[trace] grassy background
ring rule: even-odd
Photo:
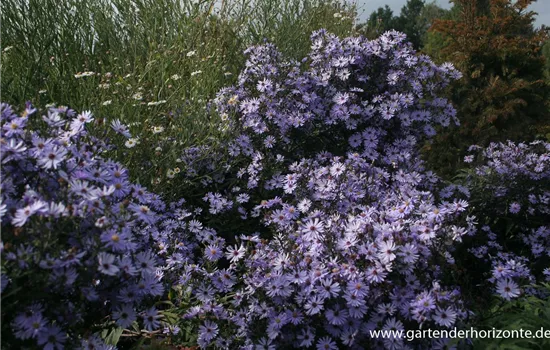
[[[350,35],[354,30],[355,7],[340,1],[312,0],[236,0],[214,1],[138,0],[6,0],[1,3],[2,21],[1,100],[19,106],[29,100],[40,107],[48,104],[67,105],[77,110],[93,110],[97,124],[118,119],[130,125],[132,137],[139,137],[139,144],[130,151],[126,148],[123,137],[112,139],[119,147],[114,156],[129,167],[136,180],[154,190],[178,196],[173,189],[177,179],[166,179],[166,172],[178,166],[176,161],[183,147],[203,144],[220,138],[219,117],[207,111],[208,103],[222,87],[233,84],[244,62],[242,51],[249,45],[262,43],[265,39],[276,44],[287,57],[300,58],[309,51],[311,31],[323,28],[342,36]],[[152,127],[163,127],[164,131],[153,134]]]

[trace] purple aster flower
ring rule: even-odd
[[[325,316],[328,321],[331,325],[335,325],[340,326],[345,324],[349,315],[348,311],[346,309],[342,309],[338,307],[334,307],[336,308],[332,308],[325,311]]]
[[[199,328],[199,338],[207,343],[211,342],[217,335],[218,333],[218,326],[216,323],[209,321],[205,321]]]
[[[5,288],[7,287],[9,283],[9,279],[6,274],[0,274],[0,294],[4,292]]]
[[[116,257],[112,254],[102,252],[98,254],[98,264],[99,262],[98,270],[102,273],[108,275],[114,276],[118,273],[119,269],[115,264],[115,259]]]
[[[44,209],[46,203],[38,201],[17,211],[12,221],[12,224],[17,227],[23,226],[31,216]]]
[[[208,260],[215,261],[221,258],[222,256],[222,248],[216,245],[210,245],[205,248],[205,255]]]
[[[136,254],[135,261],[136,259],[135,265],[140,271],[142,275],[150,274],[154,274],[156,270],[156,260],[153,252],[150,251],[140,252],[140,253]]]
[[[382,303],[384,304],[380,304],[377,308],[377,312],[378,314],[383,316],[388,315],[392,316],[395,312],[395,308],[393,304],[394,303]]]
[[[324,299],[319,296],[314,296],[309,298],[307,302],[305,303],[304,308],[306,310],[306,314],[310,315],[314,315],[320,312],[324,307]]]
[[[390,317],[385,323],[383,329],[386,330],[401,331],[405,329],[403,323],[395,318],[396,317]]]
[[[113,229],[109,229],[102,234],[100,238],[103,243],[114,252],[121,252],[131,250],[136,246],[130,240],[130,233],[126,230],[119,232]],[[97,221],[96,224],[97,227]]]
[[[324,231],[324,227],[323,222],[322,222],[317,218],[313,219],[311,219],[306,222],[303,226],[301,231],[303,232],[305,237],[308,239],[317,239]]]
[[[383,241],[383,242],[379,244],[379,251],[378,255],[383,263],[388,263],[392,261],[396,258],[396,256],[394,252],[396,250],[396,246],[394,242],[391,240],[387,241]]]
[[[509,208],[509,212],[513,214],[515,214],[519,213],[520,209],[521,209],[521,205],[519,203],[515,202],[514,202],[510,204]]]
[[[76,279],[77,279],[78,275],[77,271],[73,268],[60,268],[56,269],[52,269],[54,270],[50,276],[51,280],[56,282],[56,284],[63,286],[68,287],[72,286]]]
[[[37,161],[38,165],[45,169],[57,169],[58,165],[63,162],[67,153],[67,149],[54,145],[49,146],[45,147]]]
[[[383,267],[379,265],[377,265],[367,269],[367,280],[374,283],[379,283],[384,281],[386,277],[387,273]]]
[[[272,135],[270,135],[266,137],[264,141],[264,144],[266,148],[270,149],[274,147],[276,140]]]
[[[321,281],[321,286],[318,287],[318,292],[321,297],[326,299],[332,297],[334,297],[338,295],[341,289],[339,283],[337,282],[333,282],[331,278]]]
[[[243,204],[241,203],[246,203],[250,200],[250,196],[247,194],[244,193],[237,196],[237,202]]]
[[[332,101],[338,105],[342,105],[346,103],[349,99],[349,97],[350,97],[348,93],[342,93],[338,92],[334,97]]]
[[[402,258],[403,262],[407,264],[412,264],[416,262],[419,256],[418,253],[418,249],[414,244],[408,243],[403,246],[400,247],[400,252],[398,253]]]
[[[124,328],[129,328],[131,325],[137,318],[136,314],[131,304],[125,304],[115,310],[113,313],[113,317],[118,325]]]
[[[36,338],[42,331],[46,330],[47,320],[43,317],[41,313],[38,312],[28,315],[25,313],[18,315],[15,319],[14,323],[15,333],[18,338],[23,340],[27,339]]]
[[[228,247],[226,253],[226,258],[230,260],[232,263],[237,262],[244,257],[246,250],[242,245],[238,246],[236,245],[233,247]]]
[[[196,233],[200,232],[202,229],[203,228],[202,223],[197,220],[191,220],[188,224],[188,228],[190,232]]]
[[[356,148],[360,146],[363,142],[361,135],[362,134],[357,133],[355,134],[353,134],[348,140],[349,144],[352,148]]]
[[[473,162],[474,158],[474,156],[473,155],[469,155],[464,157],[464,161],[465,163],[469,163]]]
[[[59,266],[62,267],[67,267],[75,265],[81,265],[81,260],[86,254],[86,252],[79,252],[76,250],[71,250],[69,251],[64,253],[62,261],[59,262]]]
[[[101,337],[97,334],[94,334],[82,340],[80,344],[80,348],[78,349],[87,350],[115,350],[114,346],[105,344],[105,343]]]
[[[138,274],[138,270],[137,269],[133,263],[131,258],[129,257],[124,257],[119,261],[118,266],[122,273],[132,276]]]
[[[260,339],[258,344],[255,346],[254,350],[276,350],[276,346],[273,343],[272,339],[263,337],[263,338]]]
[[[177,335],[180,333],[181,329],[180,327],[176,325],[177,326],[165,326],[163,330],[163,334],[173,335]]]
[[[156,216],[155,214],[148,206],[144,205],[140,205],[133,203],[128,207],[128,208],[135,213],[135,214],[139,219],[148,224],[154,224],[156,221]]]
[[[439,325],[442,326],[446,327],[450,327],[455,323],[457,314],[456,313],[451,307],[444,309],[438,308],[433,317],[435,322]]]
[[[298,346],[301,347],[310,347],[313,343],[315,339],[315,337],[313,333],[309,327],[305,329],[303,327],[300,331],[301,333],[297,335]]]
[[[50,202],[52,203],[49,203],[47,208],[46,210],[48,215],[52,217],[58,218],[63,215],[66,209],[66,206],[62,203],[56,203]]]
[[[137,298],[138,294],[135,287],[131,286],[133,287],[125,287],[120,290],[117,297],[118,300],[124,303],[130,303],[134,302]]]
[[[83,130],[85,124],[90,122],[94,120],[92,113],[89,111],[84,111],[73,119],[70,124],[70,129],[72,133],[76,135],[77,134]]]
[[[520,294],[520,290],[518,286],[515,282],[510,279],[506,278],[508,279],[502,279],[497,282],[497,293],[502,297],[507,300],[510,300],[519,296]]]
[[[99,295],[96,289],[92,287],[85,287],[80,290],[82,290],[82,294],[85,296],[88,301],[96,301],[99,299]]]
[[[160,282],[156,275],[149,274],[145,274],[142,279],[138,282],[137,286],[137,290],[140,295],[145,296],[145,295],[160,296],[164,293],[164,286]]]
[[[26,118],[15,118],[3,125],[2,129],[5,133],[4,135],[9,138],[13,137],[16,135],[22,135],[28,119]]]
[[[120,134],[126,137],[127,138],[131,138],[131,135],[129,131],[127,126],[121,123],[122,122],[118,119],[111,121],[111,127],[115,132]]]
[[[86,199],[92,200],[96,199],[94,193],[94,189],[92,185],[87,181],[79,180],[71,180],[70,183],[70,191]]]
[[[64,350],[64,344],[67,339],[66,333],[61,330],[58,326],[53,325],[40,332],[37,340],[39,345],[43,346],[43,350]]]
[[[326,336],[318,340],[316,347],[317,350],[338,350],[338,347],[336,343],[330,337]]]
[[[65,120],[58,111],[49,110],[46,115],[42,116],[42,118],[50,127],[54,128],[58,128],[62,127],[65,123]]]
[[[432,311],[436,308],[435,301],[432,295],[424,293],[422,294],[418,300],[414,303],[417,308],[422,312]]]
[[[493,269],[493,277],[497,278],[495,279],[500,279],[504,278],[509,277],[511,276],[512,272],[507,266],[499,265]]]
[[[150,331],[154,331],[160,327],[160,324],[159,319],[163,316],[161,315],[160,315],[155,307],[152,307],[147,310],[142,314],[144,325],[146,330]]]
[[[289,322],[295,325],[301,324],[304,318],[302,312],[296,309],[297,310],[289,310],[287,311],[288,315],[288,318]]]

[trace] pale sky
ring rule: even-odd
[[[392,10],[395,15],[399,15],[401,9],[405,4],[407,0],[356,0],[359,9],[360,19],[365,21],[371,13],[380,7],[383,7],[387,4]],[[543,24],[550,26],[550,0],[539,0],[533,3],[530,7],[531,10],[538,13],[535,24],[537,27]],[[436,0],[436,3],[443,8],[450,8],[452,4],[450,4],[448,0]],[[426,4],[432,1],[430,0],[425,0]]]

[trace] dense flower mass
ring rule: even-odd
[[[401,162],[414,161],[411,148],[419,138],[435,135],[435,125],[447,126],[458,122],[455,111],[448,101],[437,96],[438,92],[452,80],[461,76],[451,65],[436,66],[426,55],[418,55],[405,40],[405,36],[397,32],[388,32],[378,39],[372,41],[359,37],[340,39],[323,31],[312,34],[312,50],[309,56],[301,62],[286,62],[272,45],[253,47],[247,51],[248,61],[236,87],[224,89],[218,96],[218,108],[221,114],[238,115],[231,121],[243,132],[230,147],[231,155],[252,156],[257,150],[274,157],[281,151],[295,159],[302,155],[313,155],[321,151],[356,152],[369,161],[378,161],[396,166]],[[256,179],[252,168],[248,187],[255,187]]]
[[[455,273],[475,259],[482,259],[492,269],[472,274],[506,301],[531,292],[525,285],[550,278],[547,261],[550,251],[549,226],[549,144],[492,144],[477,163],[473,154],[466,161],[476,166],[463,183],[447,186],[418,160],[418,146],[435,134],[436,127],[457,123],[454,108],[439,95],[442,88],[461,75],[450,65],[436,66],[428,57],[416,53],[399,32],[389,32],[373,41],[358,37],[342,39],[321,31],[313,33],[311,53],[301,62],[288,61],[270,44],[249,48],[247,63],[236,85],[220,91],[215,103],[230,139],[221,149],[204,145],[186,149],[180,157],[181,169],[171,177],[201,178],[201,195],[168,204],[131,180],[128,170],[105,155],[115,146],[88,133],[95,116],[62,107],[47,109],[41,119],[31,104],[19,115],[2,103],[2,179],[0,211],[2,230],[1,300],[8,308],[1,330],[10,332],[10,345],[48,348],[115,348],[102,340],[102,330],[125,329],[127,337],[143,334],[176,343],[191,343],[203,348],[242,349],[305,348],[327,349],[350,348],[445,348],[448,340],[372,338],[369,330],[446,329],[467,326],[473,317],[472,302],[463,289],[464,279]],[[515,226],[509,228],[489,222],[479,213],[482,206],[487,213],[511,218]],[[109,128],[127,143],[133,138],[127,126],[115,119]],[[512,238],[522,243],[512,248],[504,243]],[[490,198],[480,198],[480,193],[492,193]]]
[[[2,322],[11,326],[14,336],[25,344],[37,344],[48,349],[58,349],[81,342],[83,347],[93,343],[100,348],[99,339],[82,337],[92,330],[89,325],[102,323],[110,315],[117,326],[126,327],[141,319],[147,329],[151,330],[159,324],[148,323],[146,315],[142,313],[150,302],[165,293],[161,267],[165,264],[160,246],[167,237],[161,233],[154,234],[150,227],[159,220],[167,207],[158,197],[139,185],[130,182],[127,170],[118,163],[101,156],[111,147],[103,141],[88,135],[86,125],[95,120],[90,112],[78,113],[65,107],[51,108],[40,119],[29,103],[21,115],[17,115],[9,105],[1,104],[2,137],[1,150],[2,176],[0,213],[2,224],[2,298],[4,310],[9,310]],[[33,131],[28,125],[42,124]]]
[[[427,57],[415,54],[401,33],[391,32],[374,41],[358,38],[339,39],[322,31],[313,34],[311,55],[302,62],[287,62],[272,45],[253,47],[247,53],[249,58],[237,86],[223,90],[217,98],[218,109],[236,135],[226,149],[238,184],[223,193],[208,193],[204,198],[212,215],[236,209],[242,220],[258,218],[273,238],[266,240],[261,232],[242,235],[229,244],[219,235],[203,235],[204,261],[222,262],[223,269],[197,269],[186,284],[196,296],[198,304],[186,314],[187,318],[205,317],[216,321],[216,331],[209,325],[199,327],[199,346],[239,343],[247,348],[276,346],[309,347],[355,347],[366,343],[401,349],[406,345],[401,339],[369,339],[368,330],[426,326],[451,327],[468,317],[458,287],[441,283],[442,272],[452,260],[449,248],[465,234],[476,232],[472,222],[462,220],[468,205],[464,200],[438,201],[432,192],[439,180],[418,161],[416,146],[419,141],[434,134],[436,125],[446,126],[456,120],[453,107],[436,93],[460,74],[449,65],[437,67]],[[201,172],[193,158],[188,151],[183,158],[194,173]]]
[[[536,141],[529,143],[493,143],[481,151],[477,146],[470,147],[470,152],[479,153],[479,163],[465,181],[472,190],[470,200],[489,218],[469,247],[469,253],[483,261],[485,266],[491,266],[489,281],[500,296],[506,299],[514,298],[523,293],[534,293],[535,289],[519,287],[533,283],[550,280],[550,268],[548,262],[550,255],[550,143]],[[471,160],[475,158],[472,153]]]

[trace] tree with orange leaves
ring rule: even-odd
[[[468,146],[472,144],[485,145],[491,141],[516,140],[527,141],[550,132],[550,116],[549,107],[550,87],[544,78],[545,60],[541,50],[548,37],[547,29],[535,29],[533,25],[535,13],[527,9],[534,0],[454,0],[460,11],[458,18],[447,20],[436,20],[431,30],[444,38],[445,46],[438,55],[446,61],[451,61],[463,74],[463,78],[452,88],[451,97],[457,110],[461,124],[459,128],[441,134],[432,145],[427,145],[425,155],[430,163],[444,174],[451,174],[459,165]]]

